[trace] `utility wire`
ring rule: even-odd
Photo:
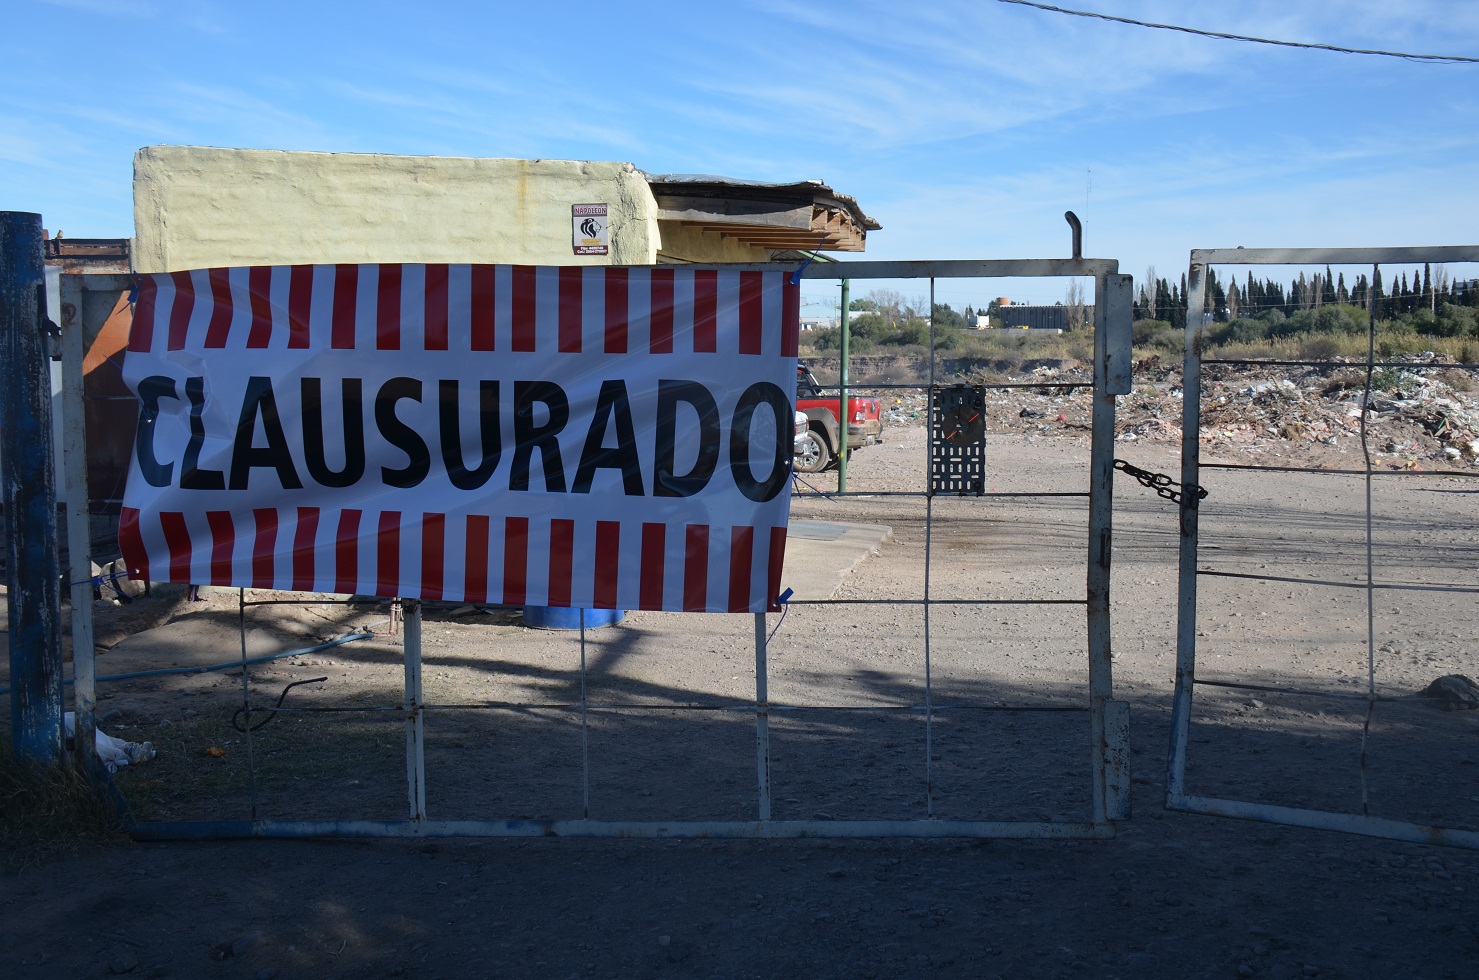
[[[1202,30],[1183,26],[1149,22],[1094,12],[1068,9],[1029,0],[999,0],[999,2],[1021,5],[1045,11],[1142,27],[1174,31],[1215,39],[1231,40],[1341,53],[1393,57],[1412,61],[1455,64],[1479,64],[1479,57],[1415,54],[1381,50],[1359,49],[1325,44],[1288,41]]]

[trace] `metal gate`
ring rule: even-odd
[[[1377,286],[1385,263],[1394,283],[1401,264],[1479,261],[1479,247],[1341,249],[1205,249],[1191,252],[1187,307],[1177,666],[1166,796],[1168,809],[1343,831],[1409,841],[1479,847],[1479,797],[1464,746],[1473,739],[1467,712],[1444,713],[1441,693],[1421,685],[1435,674],[1474,675],[1475,536],[1474,469],[1424,465],[1370,433],[1377,412],[1400,412],[1403,397],[1445,371],[1467,389],[1475,357],[1458,366],[1382,348],[1376,333],[1376,303],[1368,302],[1365,357],[1337,360],[1328,354],[1290,361],[1207,357],[1206,335],[1214,326],[1204,295],[1210,266],[1363,266]],[[1209,409],[1247,408],[1252,426],[1289,437],[1289,426],[1253,404],[1285,393],[1298,400],[1298,379],[1307,387],[1348,390],[1349,428],[1323,441],[1348,448],[1349,462],[1311,466],[1202,461],[1204,421]],[[1244,386],[1222,384],[1221,369],[1231,366],[1265,372],[1263,380]],[[1273,645],[1290,653],[1279,665],[1261,655]]]
[[[275,816],[259,799],[252,719],[267,708],[252,702],[253,658],[247,657],[242,603],[241,710],[250,793],[236,798],[244,814],[137,823],[133,833],[142,838],[357,836],[790,837],[1109,837],[1129,814],[1128,709],[1112,695],[1109,601],[1115,396],[1130,391],[1131,282],[1113,260],[1075,259],[807,264],[794,273],[803,280],[929,280],[932,311],[936,279],[1020,277],[1092,277],[1095,282],[1090,465],[1072,469],[1062,488],[999,489],[980,453],[991,434],[969,417],[992,390],[1024,388],[1053,393],[1085,389],[1084,382],[1027,381],[947,386],[936,383],[933,353],[928,384],[869,385],[874,392],[918,391],[924,396],[930,439],[918,458],[919,485],[901,490],[838,489],[823,496],[836,508],[913,505],[923,579],[887,598],[792,600],[778,617],[722,617],[747,628],[731,638],[736,649],[754,649],[753,697],[650,700],[594,696],[585,615],[570,645],[569,697],[542,702],[441,704],[425,690],[423,603],[404,601],[404,692],[400,704],[278,705],[281,712],[367,712],[404,730],[406,814],[401,818]],[[744,813],[694,819],[689,804],[641,806],[637,816],[603,814],[601,790],[628,777],[601,773],[589,747],[601,719],[753,718],[753,791]],[[560,718],[563,746],[519,759],[531,784],[568,774],[567,813],[499,818],[446,816],[428,790],[428,742],[442,719],[478,715]],[[831,704],[809,689],[807,670],[777,663],[776,651],[800,630],[831,631],[853,603],[887,604],[903,619],[898,655],[911,679]],[[1038,528],[1022,529],[1019,515],[981,515],[979,508],[1007,504],[1041,508],[1068,554],[1046,590],[974,587],[936,571],[935,532],[941,521],[974,521],[1026,548],[1036,547]],[[998,690],[961,680],[1009,646],[1011,608],[1064,607],[1054,650],[1075,669],[1067,678],[1046,677],[1038,689]],[[1054,776],[1077,782],[1061,809],[1032,786],[1018,786],[990,765],[1050,736],[1063,744],[1046,758]],[[879,805],[842,816],[785,788],[797,762],[808,754],[826,773],[859,789],[855,796]],[[90,638],[77,637],[76,703],[90,717],[95,694]],[[867,726],[899,727],[878,737],[873,754],[827,754]],[[873,788],[880,761],[914,787],[887,800]],[[687,758],[684,772],[699,772],[745,755],[733,744],[724,760]],[[73,537],[73,583],[89,579],[83,540]],[[951,797],[951,776],[970,771],[982,777],[972,791]],[[939,619],[970,614],[979,618],[943,641]],[[81,345],[67,345],[68,372],[80,371]],[[67,472],[75,494],[83,467],[71,465]],[[75,431],[66,442],[69,452],[85,452]],[[682,751],[681,725],[673,725],[673,740]],[[861,767],[843,774],[837,760]],[[464,744],[462,760],[480,753]],[[849,397],[845,374],[838,397]]]

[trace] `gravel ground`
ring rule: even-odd
[[[433,977],[1469,977],[1479,948],[1474,852],[1171,812],[1162,807],[1175,653],[1177,520],[1174,507],[1123,476],[1117,481],[1113,597],[1116,696],[1130,702],[1134,814],[1110,841],[275,841],[115,845],[44,863],[0,880],[0,969],[6,976]],[[1364,480],[1333,474],[1206,470],[1202,567],[1252,577],[1202,576],[1198,640],[1201,679],[1313,690],[1318,698],[1216,686],[1199,689],[1188,776],[1190,792],[1313,807],[1374,814],[1479,829],[1473,746],[1479,712],[1441,710],[1411,697],[1441,674],[1479,676],[1469,596],[1404,589],[1381,590],[1368,628],[1364,589],[1315,586],[1302,580],[1365,581]],[[924,632],[921,607],[882,603],[797,607],[781,623],[769,650],[772,701],[816,709],[777,718],[770,755],[778,818],[1082,816],[1088,796],[1082,607],[1029,604],[933,607],[928,635],[933,696],[940,705],[926,742],[920,713],[877,709],[923,702]],[[512,614],[429,615],[425,663],[429,699],[442,704],[517,703],[519,710],[444,709],[428,722],[428,798],[437,817],[576,816],[588,798],[593,817],[745,820],[754,815],[754,716],[720,709],[754,695],[751,618],[638,613],[587,637],[590,700],[644,708],[592,713],[586,733],[591,778],[583,789],[579,714],[536,706],[578,698],[580,644],[569,634],[523,629]],[[936,500],[928,543],[932,598],[1069,599],[1083,595],[1085,504],[1075,497]],[[217,736],[239,774],[243,747],[221,723],[240,696],[240,678],[211,673],[122,686],[103,703],[123,738],[152,738],[161,758],[118,777],[125,793],[172,819],[241,816],[250,791],[240,778],[198,782],[200,740]],[[402,816],[405,795],[399,722],[357,715],[334,730],[291,715],[262,730],[258,806],[265,815]],[[1403,473],[1375,482],[1375,568],[1391,584],[1476,586],[1476,495],[1458,478]],[[991,407],[988,487],[1006,493],[1082,489],[1087,481],[1086,396],[1006,396]],[[794,517],[890,524],[895,535],[843,585],[837,598],[882,600],[923,594],[926,504],[914,497],[839,498],[808,490],[793,502]],[[294,691],[304,705],[369,705],[399,698],[399,638],[383,636],[274,664],[253,682],[259,703],[293,680],[330,678]],[[917,490],[925,452],[923,427],[901,401],[882,444],[854,454],[849,491]],[[235,615],[234,599],[217,594],[194,606],[166,591],[109,615],[115,639],[166,620],[219,637]],[[375,621],[376,609],[254,610],[261,643],[297,643]],[[1118,453],[1142,468],[1177,475],[1175,432],[1152,437],[1127,418]],[[1368,722],[1362,699],[1370,655],[1383,702]],[[1217,448],[1209,458],[1244,463],[1251,453]],[[836,474],[819,475],[814,490],[834,490]]]

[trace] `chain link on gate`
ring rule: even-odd
[[[1158,495],[1174,503],[1180,503],[1184,495],[1190,493],[1195,501],[1199,501],[1208,495],[1207,488],[1197,485],[1188,485],[1184,487],[1178,482],[1171,479],[1169,475],[1147,471],[1137,467],[1122,459],[1114,459],[1114,469],[1122,471],[1148,488],[1155,490]]]

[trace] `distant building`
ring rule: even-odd
[[[1001,306],[1001,325],[1009,330],[1068,330],[1068,307],[1057,304],[1054,306]]]
[[[807,331],[837,327],[841,324],[837,303],[824,301],[804,300],[800,308],[800,330]]]

